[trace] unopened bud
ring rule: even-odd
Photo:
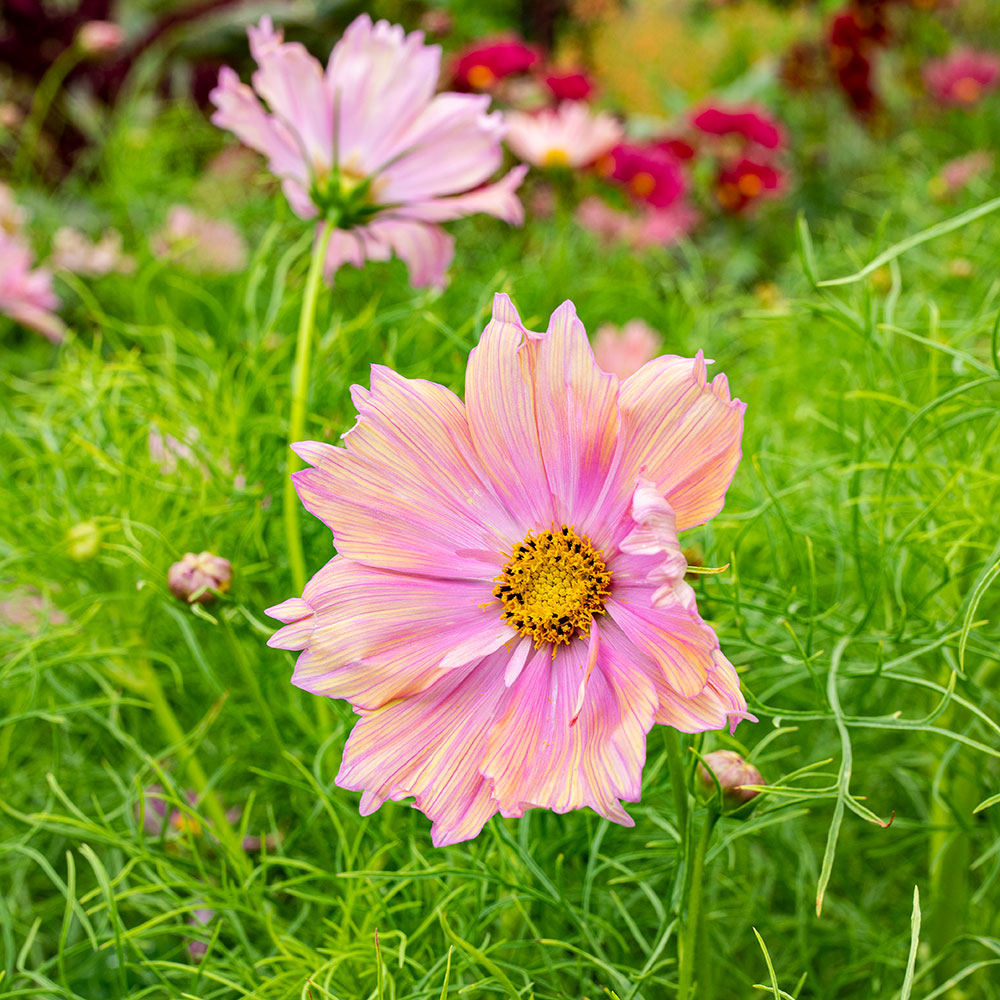
[[[703,796],[710,801],[716,794],[716,785],[712,773],[722,790],[723,802],[726,809],[736,809],[748,802],[760,793],[755,789],[746,787],[766,784],[759,770],[749,763],[738,753],[728,750],[717,750],[704,755],[703,763],[699,763],[697,770]]]
[[[85,561],[94,557],[100,548],[101,540],[101,530],[93,519],[73,525],[66,534],[66,551],[71,558],[78,561]]]
[[[111,54],[121,47],[125,38],[123,29],[118,25],[109,21],[95,20],[87,22],[81,26],[76,35],[76,43],[80,51],[87,57],[100,57]]]
[[[232,577],[232,566],[230,562],[207,551],[198,554],[186,553],[181,561],[174,563],[170,568],[168,575],[168,586],[172,594],[179,599],[187,602],[207,604],[213,602],[216,596],[215,591],[222,592],[228,591]]]

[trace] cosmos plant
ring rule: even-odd
[[[646,735],[656,722],[687,733],[717,729],[749,717],[736,672],[697,609],[677,534],[715,516],[740,458],[744,403],[731,399],[725,375],[707,381],[705,358],[657,357],[624,380],[599,368],[571,301],[555,311],[545,332],[527,330],[507,296],[497,295],[490,323],[468,361],[466,402],[436,383],[408,379],[374,365],[370,389],[353,388],[359,419],[341,447],[307,440],[294,448],[313,467],[294,476],[303,504],[332,530],[338,553],[293,597],[267,612],[284,624],[269,644],[300,651],[292,683],[321,696],[349,699],[360,719],[348,740],[337,782],[362,793],[361,812],[370,814],[387,799],[409,799],[433,821],[432,839],[437,846],[473,838],[494,813],[516,818],[534,806],[562,812],[587,807],[620,824],[633,824],[620,802],[640,799]]]

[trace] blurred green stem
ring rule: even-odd
[[[150,702],[154,714],[169,743],[177,747],[178,759],[178,774],[186,776],[213,823],[216,835],[223,846],[228,849],[235,864],[239,867],[245,866],[245,856],[240,842],[227,817],[221,802],[209,783],[208,779],[199,762],[187,745],[187,737],[175,715],[165,695],[156,670],[148,661],[140,660],[141,690]]]
[[[334,226],[328,220],[323,225],[314,244],[300,315],[294,365],[291,413],[289,427],[289,446],[304,439],[305,432],[312,337],[317,303],[326,252]],[[299,593],[303,592],[307,577],[300,527],[298,497],[291,477],[301,466],[296,456],[290,449],[287,462],[287,472],[284,487],[284,512],[287,546],[295,590]]]
[[[686,859],[691,866],[682,897],[680,914],[681,930],[679,941],[679,959],[678,1000],[690,1000],[695,982],[695,968],[702,970],[700,996],[706,996],[704,981],[708,964],[704,946],[699,954],[698,942],[706,940],[700,930],[702,919],[702,897],[706,854],[719,814],[716,809],[710,807],[698,837],[692,857]]]
[[[66,47],[51,64],[41,80],[35,93],[27,118],[21,131],[20,141],[12,172],[15,180],[22,181],[36,159],[38,141],[50,108],[66,77],[85,55],[77,44],[73,43]]]

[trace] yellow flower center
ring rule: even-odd
[[[489,87],[495,82],[497,78],[493,71],[487,66],[479,64],[471,67],[467,73],[467,78],[469,85],[477,89],[484,89]]]
[[[542,167],[563,167],[568,166],[570,162],[568,153],[564,150],[560,148],[553,148],[546,151],[542,159]]]
[[[604,600],[608,595],[611,576],[606,567],[603,552],[594,548],[588,538],[578,536],[572,527],[563,524],[559,529],[543,531],[536,535],[529,531],[522,542],[516,544],[500,576],[493,578],[497,585],[493,592],[503,605],[503,618],[522,635],[532,638],[536,649],[546,642],[568,644],[576,634],[589,635],[592,616],[605,613]]]

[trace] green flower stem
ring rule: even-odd
[[[706,853],[719,815],[716,809],[710,807],[697,841],[682,899],[680,918],[682,926],[679,942],[679,976],[677,1000],[689,1000],[693,993],[695,968],[705,969],[707,965],[707,955],[698,953],[698,943],[701,938],[703,943],[702,952],[706,951],[700,929],[702,921],[702,896]],[[706,996],[703,989],[701,995]]]
[[[678,828],[681,839],[682,855],[686,860],[689,856],[689,814],[688,793],[680,731],[668,726],[663,729],[667,753],[668,765],[677,816]]]
[[[313,248],[299,322],[294,366],[291,413],[289,425],[289,446],[304,439],[307,408],[312,335],[324,261],[334,226],[328,220],[323,226]],[[303,591],[307,578],[299,518],[299,502],[291,477],[301,466],[294,452],[289,451],[284,489],[284,512],[287,546],[294,586],[299,594]]]
[[[67,76],[84,56],[84,51],[75,42],[63,50],[52,63],[40,82],[34,96],[28,115],[21,132],[20,142],[11,174],[18,180],[23,180],[35,161],[37,154],[37,147],[43,126],[53,102]]]
[[[177,747],[179,774],[184,774],[213,822],[217,838],[230,853],[235,864],[242,869],[246,867],[245,855],[240,842],[227,818],[222,804],[214,790],[210,788],[208,779],[199,762],[187,745],[187,737],[165,695],[156,670],[146,661],[140,661],[142,692],[149,701],[155,716],[169,743]]]

